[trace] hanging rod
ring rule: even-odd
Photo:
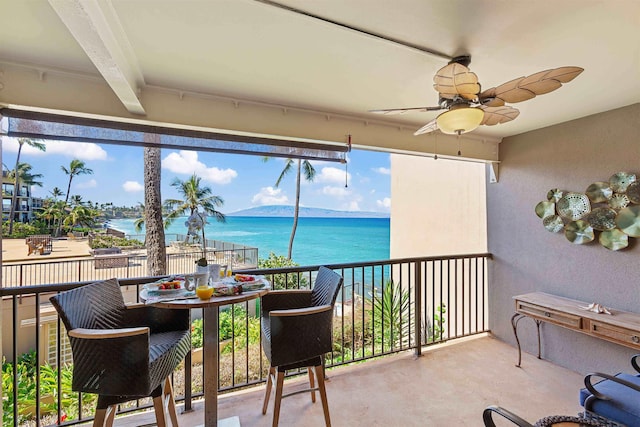
[[[330,19],[319,16],[294,7],[284,5],[271,0],[253,0],[259,3],[274,7],[311,18],[358,33],[399,45],[449,61],[453,59],[453,57],[437,51],[415,44],[411,43],[387,36],[369,31],[349,25]]]

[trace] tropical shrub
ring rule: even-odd
[[[14,222],[13,227],[13,232],[10,236],[8,233],[9,225],[9,221],[3,221],[2,226],[2,234],[3,238],[23,238],[27,237],[31,235],[44,234],[49,234],[49,230],[45,227],[42,227],[43,224],[39,222],[34,224],[26,223]]]
[[[136,239],[132,239],[122,238],[104,234],[100,234],[93,236],[90,240],[90,246],[92,249],[117,247],[124,248],[143,247],[144,243]]]
[[[239,305],[234,305],[232,309],[220,312],[219,325],[219,341],[222,341],[234,338],[234,342],[228,344],[222,349],[222,353],[231,352],[232,348],[244,348],[247,344],[247,337],[249,344],[255,344],[260,342],[260,319],[256,317],[250,317],[247,321],[247,314],[245,309]],[[192,323],[191,330],[192,348],[198,348],[203,346],[203,323],[202,319],[195,319]]]
[[[38,386],[36,371],[36,357],[35,350],[20,356],[16,363],[17,389],[18,420],[20,424],[35,420],[36,391]],[[40,416],[56,415],[58,410],[57,404],[58,400],[58,370],[47,364],[40,366],[39,375]],[[60,375],[61,388],[60,393],[60,399],[62,406],[61,412],[64,418],[74,419],[78,417],[78,393],[71,390],[73,366],[69,365],[61,368]],[[3,357],[2,370],[3,412],[3,425],[14,425],[13,414],[14,398],[13,380],[14,372],[12,363],[7,363]],[[84,408],[93,409],[97,396],[92,394],[83,394],[82,404]]]
[[[387,280],[381,291],[375,288],[372,297],[372,315],[374,330],[374,335],[376,342],[382,344],[382,350],[390,350],[395,347],[409,345],[410,341],[410,332],[413,326],[413,318],[410,312],[410,292],[392,280]]]
[[[307,279],[303,277],[300,277],[296,274],[275,274],[271,280],[271,285],[272,289],[309,288],[309,283]],[[299,266],[299,264],[281,255],[277,255],[270,251],[268,259],[259,258],[258,263],[258,269],[274,269],[286,267],[292,267]]]

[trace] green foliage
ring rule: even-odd
[[[201,348],[203,345],[203,319],[196,319],[192,321],[191,330],[191,342],[192,348]]]
[[[275,274],[272,279],[272,289],[282,289],[309,288],[309,284],[307,279],[303,277],[301,278],[295,274]],[[299,266],[299,264],[281,255],[277,255],[270,251],[268,259],[259,258],[258,263],[258,269],[274,269],[286,267],[292,267]]]
[[[388,350],[401,345],[408,345],[410,341],[410,332],[413,321],[410,311],[409,290],[404,290],[401,285],[393,282],[393,280],[388,280],[381,291],[375,289],[373,295],[373,303],[372,314],[375,338],[377,343],[381,343],[383,351]]]
[[[233,345],[236,348],[244,348],[247,344],[247,335],[249,344],[254,344],[260,342],[260,319],[256,317],[249,317],[248,322],[246,310],[241,305],[234,305],[232,309],[220,312],[219,325],[219,340],[222,341],[234,338],[234,343],[226,345],[222,350],[222,353],[230,352]],[[192,348],[199,348],[203,346],[203,323],[202,319],[196,319],[192,322],[191,331]]]
[[[23,423],[35,420],[36,391],[37,387],[36,357],[35,350],[20,356],[16,363],[18,419],[18,423]],[[58,370],[47,364],[40,366],[39,378],[40,410],[41,415],[55,415],[57,411],[58,392],[57,388],[58,376]],[[60,397],[63,415],[73,420],[78,417],[78,393],[72,392],[71,388],[72,378],[72,366],[61,367],[60,376],[61,390]],[[3,357],[2,370],[3,412],[3,425],[14,425],[13,408],[14,404],[13,395],[13,364],[6,362]],[[86,408],[93,408],[97,395],[83,394],[82,405]]]
[[[143,247],[144,243],[136,239],[121,238],[109,235],[103,234],[98,234],[91,239],[90,246],[93,249],[99,248],[124,247]]]
[[[2,223],[2,234],[3,238],[25,238],[31,235],[44,234],[49,234],[49,230],[41,222],[37,222],[33,224],[27,223],[14,222],[13,227],[13,233],[9,236],[9,222],[7,221]]]
[[[433,317],[433,327],[428,327],[428,333],[427,342],[432,342],[439,341],[443,339],[444,329],[444,324],[446,320],[443,315],[446,314],[446,306],[443,302],[442,304],[436,307],[436,312]]]

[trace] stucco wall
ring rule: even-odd
[[[391,154],[391,196],[390,248],[391,258],[477,253],[487,252],[485,192],[485,164],[407,155]]]
[[[500,339],[515,344],[510,322],[514,307],[512,296],[529,292],[540,291],[590,302],[598,302],[610,307],[640,313],[640,245],[637,239],[625,250],[615,252],[605,249],[597,241],[584,245],[571,244],[562,233],[554,234],[546,231],[534,211],[535,204],[546,199],[547,190],[554,188],[584,192],[592,182],[608,181],[610,176],[618,171],[635,172],[640,179],[640,103],[627,107],[508,138],[501,143],[499,183],[487,185],[488,235],[489,251],[495,256],[490,265],[490,322],[492,330]],[[630,369],[629,358],[636,351],[545,323],[542,327],[542,357],[581,373],[595,370],[614,372]],[[520,322],[520,336],[525,352],[536,352],[535,331],[532,321],[525,319]]]

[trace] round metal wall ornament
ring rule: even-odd
[[[587,243],[593,241],[595,237],[593,228],[589,223],[583,220],[577,220],[571,222],[565,226],[565,237],[571,242],[575,244],[582,244]]]
[[[599,207],[595,208],[583,218],[586,221],[596,230],[602,231],[614,229],[616,225],[615,219],[618,213],[613,209],[606,207]]]
[[[628,236],[618,229],[611,230],[600,232],[599,240],[600,244],[606,248],[615,251],[628,247],[628,242],[629,236]]]
[[[631,203],[638,204],[640,204],[640,181],[636,181],[632,183],[627,187],[627,189],[626,194],[629,199]]]
[[[558,214],[564,218],[574,221],[579,219],[591,211],[591,207],[589,199],[585,194],[579,193],[569,192],[562,197],[557,203],[556,206]]]
[[[627,235],[633,237],[640,237],[640,205],[633,205],[625,208],[621,209],[616,217],[616,223],[618,228]]]
[[[548,191],[547,196],[547,200],[552,202],[556,202],[562,198],[564,194],[564,191],[556,188],[557,189],[552,189]]]
[[[613,191],[609,183],[600,181],[593,183],[587,187],[585,193],[588,197],[592,203],[600,203],[605,202],[611,198],[613,194]]]
[[[536,205],[535,210],[537,216],[543,219],[549,216],[554,215],[555,215],[555,203],[553,202],[547,202],[544,201],[540,202]]]
[[[636,181],[636,175],[634,174],[623,172],[618,172],[610,177],[609,183],[614,192],[618,193],[622,193],[626,192],[627,188],[631,183]]]
[[[629,199],[627,195],[625,194],[614,194],[608,202],[609,206],[614,209],[619,210],[628,206],[629,204]]]
[[[557,215],[552,215],[544,218],[543,223],[544,227],[549,231],[555,233],[562,231],[564,227],[564,223],[561,217]]]

